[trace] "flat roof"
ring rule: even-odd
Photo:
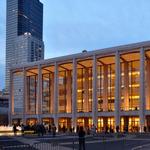
[[[47,59],[42,60],[33,62],[29,62],[22,64],[13,65],[11,68],[11,70],[19,69],[20,68],[33,67],[39,65],[50,64],[56,62],[61,62],[74,59],[80,59],[93,56],[94,55],[106,55],[114,53],[117,51],[122,52],[132,52],[130,51],[136,50],[142,48],[146,48],[150,47],[150,41],[143,41],[145,42],[141,42],[129,44],[117,46],[108,48],[98,49],[90,51],[84,52],[68,55],[58,57]]]

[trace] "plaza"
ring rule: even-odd
[[[43,122],[46,124],[50,124],[55,123],[57,128],[64,126],[67,128],[80,126],[84,126],[85,128],[90,127],[94,124],[97,128],[98,132],[104,131],[107,126],[115,131],[117,125],[120,127],[120,131],[124,131],[126,129],[130,132],[143,132],[145,126],[147,131],[149,131],[150,123],[150,47],[150,41],[138,43],[115,47],[91,51],[84,51],[81,53],[44,60],[39,61],[22,65],[17,65],[12,68],[11,67],[10,99],[10,117],[9,115],[10,124],[17,123],[31,124],[32,125],[38,122]]]

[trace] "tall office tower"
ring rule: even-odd
[[[6,77],[5,79],[6,89],[9,90],[10,76],[10,68],[14,65],[18,64],[22,64],[28,62],[38,61],[39,60],[44,59],[44,52],[43,31],[43,4],[38,0],[7,0],[7,9],[6,30]]]

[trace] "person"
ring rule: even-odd
[[[83,128],[83,126],[80,126],[78,133],[79,141],[79,150],[85,150],[85,132]]]
[[[13,127],[13,131],[15,136],[16,136],[17,130],[16,124],[14,124]]]
[[[147,129],[145,125],[144,127],[144,131],[146,134]]]
[[[97,135],[96,134],[96,127],[93,123],[91,130],[93,136]]]
[[[119,126],[116,126],[116,132],[119,133]]]
[[[76,131],[78,134],[79,130],[79,125],[77,125],[77,129]]]
[[[53,124],[52,129],[53,137],[57,136],[56,135],[56,128],[55,124]]]
[[[50,135],[51,133],[51,124],[49,124],[49,126],[48,131]]]
[[[107,125],[106,124],[105,133],[106,134],[107,134],[109,129]]]
[[[23,123],[21,125],[21,131],[23,137],[24,135],[24,133],[25,127]]]
[[[41,128],[39,122],[36,126],[36,131],[38,135],[39,137],[41,133]]]
[[[64,124],[62,129],[63,133],[67,132],[66,131],[66,128]]]
[[[41,122],[40,127],[41,135],[44,136],[42,135],[46,134],[46,130],[44,124],[42,123]]]
[[[90,129],[88,125],[86,129],[87,135],[90,135]]]

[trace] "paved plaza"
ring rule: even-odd
[[[37,135],[14,136],[1,136],[0,139],[0,144],[1,148],[9,150],[17,150],[17,147],[14,146],[18,146],[18,150],[24,150],[29,148],[20,148],[19,146],[23,145],[27,145],[32,146],[32,149],[39,150],[78,150],[78,137],[75,135],[69,135],[61,134],[54,137],[50,136],[52,135],[47,135],[38,137]],[[99,135],[94,137],[90,136],[86,136],[86,150],[149,150],[150,148],[150,134],[140,134],[135,135],[130,135],[119,136],[113,135]]]

